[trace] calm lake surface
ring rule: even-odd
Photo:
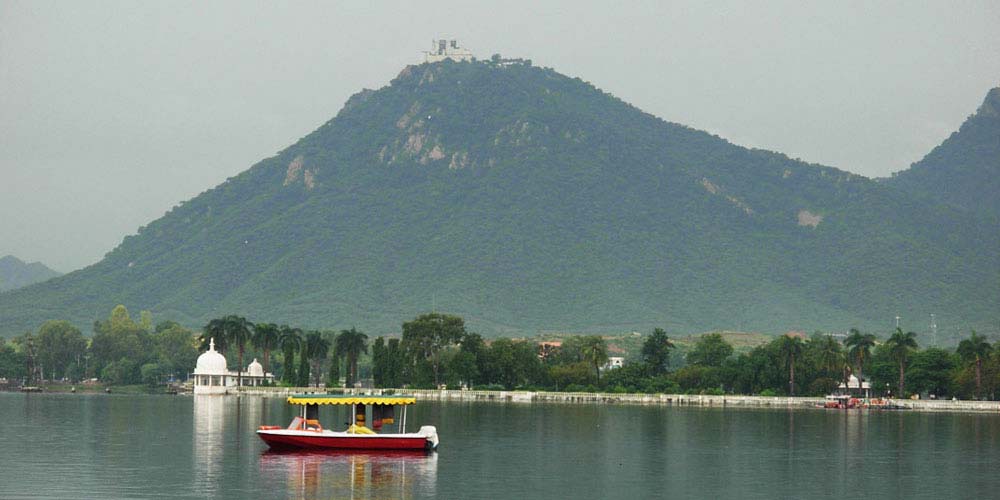
[[[500,403],[422,403],[410,408],[407,425],[436,424],[441,440],[439,453],[398,455],[373,453],[272,454],[253,433],[259,424],[287,424],[295,411],[281,400],[250,397],[73,395],[0,393],[0,498],[144,498],[167,497],[214,498],[554,498],[996,498],[1000,497],[1000,414],[867,413],[804,409],[774,410]],[[347,419],[347,412],[324,407],[319,418],[330,428]]]

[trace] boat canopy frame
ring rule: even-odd
[[[336,395],[314,394],[298,394],[289,396],[286,401],[288,404],[305,405],[356,405],[360,404],[367,405],[379,405],[402,406],[415,404],[417,399],[413,396],[399,395]]]
[[[406,406],[415,404],[417,399],[413,396],[401,395],[344,395],[322,394],[299,394],[291,395],[286,399],[287,403],[302,406],[301,418],[308,419],[307,409],[311,406],[318,410],[319,405],[351,405],[351,420],[352,424],[349,429],[351,433],[355,432],[357,422],[356,418],[358,405],[370,406],[374,405],[385,406],[402,406],[401,421],[399,425],[400,431],[405,434],[407,417]]]

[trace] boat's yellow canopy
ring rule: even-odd
[[[353,405],[357,404],[372,405],[408,405],[415,404],[416,400],[414,396],[395,395],[385,396],[341,395],[307,394],[291,395],[287,399],[288,404],[305,405]]]

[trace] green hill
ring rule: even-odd
[[[28,285],[44,281],[62,274],[49,268],[40,262],[26,263],[11,255],[0,257],[0,292],[17,289]]]
[[[894,174],[886,183],[907,191],[924,195],[939,201],[959,207],[980,215],[1000,220],[1000,87],[990,90],[977,112],[969,117],[959,129],[920,161],[912,165],[910,169]]]
[[[472,329],[491,334],[531,334],[542,331],[620,332],[664,327],[670,331],[771,331],[860,328],[887,329],[896,313],[920,326],[934,312],[943,332],[954,334],[970,326],[996,331],[1000,290],[1000,237],[994,227],[958,208],[916,200],[900,190],[833,168],[800,162],[772,152],[742,148],[720,138],[651,116],[579,79],[535,66],[448,62],[407,67],[387,87],[354,95],[336,117],[283,151],[170,211],[126,239],[99,263],[54,280],[0,296],[0,331],[17,332],[57,317],[86,326],[119,303],[196,326],[222,314],[239,313],[253,319],[329,328],[356,327],[375,334],[396,331],[402,321],[431,308],[464,316]]]

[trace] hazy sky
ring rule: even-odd
[[[527,58],[571,76],[577,76],[659,117],[719,134],[739,144],[769,149],[869,176],[885,176],[916,161],[955,130],[1000,80],[1000,2],[722,2],[542,2],[373,2],[14,2],[0,0],[0,256],[10,253],[66,272],[95,262],[127,235],[182,202],[282,149],[331,118],[354,91],[384,86],[406,64],[418,62],[433,37],[456,38],[483,59],[494,53]]]

